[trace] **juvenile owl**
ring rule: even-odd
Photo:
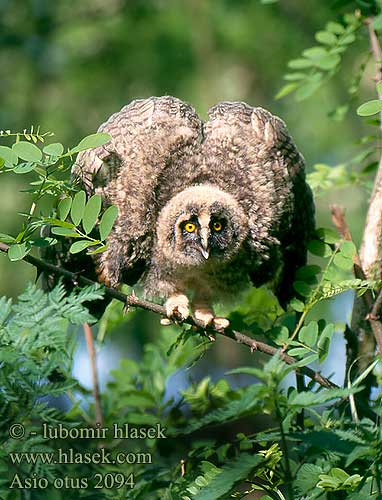
[[[261,108],[253,108],[243,102],[222,102],[209,109],[209,120],[204,124],[191,106],[174,97],[165,96],[133,101],[111,117],[98,130],[111,134],[112,140],[106,145],[79,155],[73,171],[89,194],[100,193],[106,204],[115,204],[119,210],[118,218],[108,240],[108,249],[97,259],[99,278],[112,286],[141,283],[147,296],[164,300],[168,318],[185,319],[191,314],[205,325],[212,324],[219,329],[228,326],[227,320],[215,317],[212,306],[214,302],[228,300],[251,283],[257,286],[271,281],[282,306],[290,298],[295,270],[306,262],[306,244],[314,228],[314,210],[311,191],[305,181],[304,163],[282,120]]]

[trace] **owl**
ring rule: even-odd
[[[111,134],[111,140],[105,145],[79,154],[72,172],[90,195],[96,193],[102,195],[105,206],[112,204],[118,206],[119,214],[108,240],[108,249],[97,257],[96,266],[100,280],[113,287],[122,283],[142,285],[145,296],[164,301],[168,319],[183,320],[191,315],[204,326],[228,327],[228,320],[214,315],[213,303],[231,300],[252,283],[255,287],[270,282],[281,304],[285,305],[293,292],[292,285],[296,269],[306,263],[306,245],[314,229],[314,209],[311,191],[305,180],[304,161],[289,134],[283,121],[260,107],[254,108],[242,102],[222,102],[209,109],[207,122],[203,122],[191,106],[174,97],[166,96],[135,100],[110,117],[98,130]]]

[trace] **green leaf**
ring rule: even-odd
[[[37,162],[41,161],[42,157],[42,153],[40,149],[32,143],[25,141],[21,141],[12,145],[12,150],[17,156],[23,160],[30,162]]]
[[[330,323],[331,324],[326,325],[319,338],[317,346],[318,348],[319,362],[321,363],[325,360],[327,356],[329,351],[330,341],[332,336],[334,332],[334,324]]]
[[[110,141],[113,138],[107,133],[100,132],[98,133],[92,134],[82,139],[78,145],[68,152],[68,154],[73,154],[89,149],[95,148],[103,145]]]
[[[345,31],[345,27],[340,24],[336,22],[331,22],[328,22],[326,26],[327,31],[329,31],[335,34],[343,34]]]
[[[93,195],[88,201],[85,207],[83,216],[82,221],[82,225],[86,234],[89,234],[94,227],[96,223],[101,210],[102,200],[101,195]]]
[[[23,174],[31,172],[34,169],[35,165],[34,163],[27,162],[25,163],[23,162],[14,167],[13,172],[17,174]]]
[[[301,343],[302,343],[310,347],[314,347],[317,341],[318,335],[318,325],[316,321],[311,321],[307,326],[303,326],[300,331],[298,337]]]
[[[73,228],[76,226],[73,224],[65,221],[61,221],[60,219],[46,217],[45,219],[44,217],[44,222],[48,223],[49,224],[58,226],[60,227]]]
[[[291,305],[292,309],[298,312],[303,312],[305,307],[304,303],[296,298],[293,298],[290,302],[290,307]]]
[[[49,145],[48,145],[43,148],[43,152],[48,155],[57,157],[62,155],[64,151],[64,146],[60,143],[53,143]]]
[[[305,356],[303,355],[308,354],[312,351],[310,351],[306,348],[302,347],[297,347],[289,350],[288,351],[288,355],[293,356],[291,357],[298,356]]]
[[[289,83],[283,86],[278,92],[275,97],[276,101],[278,99],[280,99],[293,92],[299,85],[299,83],[298,83],[292,82],[294,83]]]
[[[299,494],[304,496],[312,490],[316,485],[319,480],[319,475],[323,473],[323,469],[316,465],[308,463],[304,463],[299,470],[295,481],[295,485],[297,489]]]
[[[5,165],[8,167],[12,167],[12,166],[17,164],[18,160],[18,158],[11,148],[4,146],[0,146],[0,157],[4,159],[5,161]]]
[[[376,83],[376,89],[378,94],[381,95],[382,93],[382,80]]]
[[[91,246],[92,246],[97,243],[87,240],[80,240],[73,243],[70,248],[69,251],[71,254],[75,254],[80,252]]]
[[[29,246],[25,243],[20,243],[22,244],[15,244],[10,246],[8,252],[8,256],[11,261],[17,261],[23,259],[27,254],[30,250]]]
[[[103,252],[108,249],[107,245],[101,245],[101,246],[94,250],[88,252],[89,255],[93,255],[98,254]],[[99,243],[101,243],[100,241]]]
[[[325,48],[319,47],[313,47],[307,49],[303,51],[303,55],[307,58],[311,60],[316,61],[326,56],[328,53]]]
[[[0,234],[0,242],[2,242],[6,244],[11,244],[15,242],[15,238],[7,234],[1,233]]]
[[[252,471],[261,464],[265,460],[262,456],[243,453],[234,459],[225,463],[225,465],[221,468],[221,472],[212,478],[208,485],[204,488],[202,488],[194,498],[194,500],[214,500],[222,498],[228,498],[230,492],[235,485],[250,476]]]
[[[334,68],[340,63],[341,59],[339,55],[337,54],[328,54],[317,60],[316,65],[317,66],[322,69],[326,70],[330,70]]]
[[[278,345],[283,346],[288,339],[289,337],[289,331],[287,327],[285,326],[277,326],[273,328],[268,332],[269,337]]]
[[[336,243],[339,239],[338,233],[332,229],[328,228],[318,228],[316,232],[317,236],[319,239],[324,241],[325,243],[332,244]]]
[[[288,399],[291,406],[302,407],[314,406],[318,406],[326,402],[334,399],[347,397],[350,394],[357,393],[361,389],[325,389],[317,393],[313,392],[297,392],[292,393]]]
[[[100,238],[101,240],[105,240],[108,236],[110,233],[114,223],[118,215],[118,208],[115,206],[111,206],[106,209],[106,210],[102,216],[99,224]]]
[[[297,361],[290,366],[294,368],[293,369],[306,366],[318,360],[318,355],[316,354],[312,354],[307,356],[302,359]]]
[[[129,407],[133,406],[142,409],[152,408],[155,407],[156,403],[154,396],[148,392],[143,390],[130,390],[129,393],[122,397],[122,401],[123,405],[125,405]]]
[[[378,113],[382,111],[382,100],[370,100],[359,106],[357,110],[357,114],[360,116],[370,116]]]
[[[173,434],[188,434],[208,425],[236,420],[243,415],[261,408],[264,395],[264,390],[261,384],[254,384],[249,386],[240,398],[229,402],[225,406],[211,411],[202,416],[187,422],[188,426],[184,428],[179,428],[173,431]],[[258,370],[257,377],[264,373],[263,370]],[[230,373],[235,373],[233,369]]]
[[[296,274],[296,278],[300,280],[306,280],[311,278],[315,276],[321,272],[321,268],[319,266],[315,265],[305,265],[297,270]]]
[[[51,230],[52,234],[63,236],[72,237],[80,237],[80,235],[79,234],[74,232],[73,229],[64,227],[53,227]]]
[[[72,204],[72,199],[69,197],[67,197],[62,199],[59,203],[57,207],[57,214],[59,218],[59,219],[64,221],[67,217],[70,211]]]
[[[333,263],[339,268],[345,270],[349,270],[353,268],[353,262],[352,258],[350,258],[346,257],[341,254],[337,254],[334,256]]]
[[[84,212],[86,201],[86,195],[84,191],[80,191],[74,196],[70,212],[73,223],[77,226],[81,222]]]
[[[352,33],[350,33],[344,36],[339,39],[339,44],[342,45],[348,45],[352,43],[356,40],[356,36]]]
[[[320,31],[315,34],[315,36],[316,40],[320,43],[321,43],[329,45],[334,45],[337,43],[337,39],[336,35],[329,31]]]
[[[293,288],[301,295],[304,297],[309,297],[312,291],[309,285],[303,281],[295,281],[293,284]]]
[[[343,241],[340,245],[340,250],[341,254],[345,257],[351,258],[355,256],[357,252],[357,251],[356,247],[354,243],[350,241]]]
[[[295,99],[299,102],[306,99],[311,96],[318,90],[322,83],[322,81],[308,81],[302,85],[296,90],[295,95]]]
[[[307,75],[304,73],[294,72],[296,73],[292,73],[284,75],[284,80],[291,81],[303,80],[303,79],[307,78]]]
[[[292,69],[300,69],[309,68],[313,66],[313,62],[311,60],[303,58],[298,58],[300,59],[295,59],[288,62],[288,67]]]
[[[319,240],[311,240],[307,245],[309,252],[315,255],[322,257],[327,257],[331,255],[331,251],[330,247],[326,244]]]

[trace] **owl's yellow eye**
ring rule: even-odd
[[[195,231],[196,227],[197,226],[193,223],[189,223],[191,222],[187,223],[186,223],[184,227],[187,232],[191,233]]]
[[[218,232],[222,230],[222,223],[217,221],[213,223],[213,229]]]

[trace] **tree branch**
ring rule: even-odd
[[[238,331],[228,328],[220,330],[211,326],[204,328],[200,322],[190,317],[183,322],[195,327],[199,331],[220,335],[229,338],[250,348],[252,352],[259,351],[272,356],[277,355],[286,363],[293,366],[297,360],[272,346],[263,342],[254,339]],[[138,307],[166,317],[166,312],[165,307],[139,298],[134,295],[127,295],[115,289],[102,285],[105,295],[111,298],[123,302],[126,306]],[[33,256],[29,254],[22,259],[42,271],[47,271],[56,275],[63,276],[70,280],[76,285],[93,285],[97,283],[79,274],[74,273],[65,269],[55,266]],[[324,377],[319,373],[307,367],[294,368],[296,372],[307,376],[322,386],[328,388],[337,388],[336,384]],[[10,246],[0,242],[0,251],[7,253]]]
[[[364,371],[372,361],[374,357],[376,342],[381,353],[382,335],[382,325],[375,314],[373,317],[373,311],[378,308],[377,301],[373,304],[374,300],[371,291],[367,290],[361,297],[355,296],[352,316],[351,327],[347,326],[345,330],[346,350],[346,358],[345,385],[349,372],[354,365],[358,367],[358,372]],[[344,208],[335,205],[330,206],[332,217],[332,221],[342,239],[349,241],[353,241],[345,217]],[[367,279],[358,253],[353,257],[354,267],[354,276],[360,279]],[[364,403],[364,409],[368,408],[369,395],[374,381],[372,374],[365,381],[366,386],[361,397]]]
[[[378,37],[372,26],[373,18],[369,18],[364,22],[367,26],[369,35],[370,47],[375,63],[376,70],[375,81],[379,81],[382,80],[382,52]]]
[[[364,304],[365,313],[362,319],[368,321],[370,327],[378,347],[378,351],[382,354],[382,325],[381,323],[373,312],[375,308],[380,307],[374,303],[379,301],[374,301],[373,296],[370,290],[368,290],[360,297],[355,299],[363,300]],[[333,204],[331,207],[332,220],[342,238],[348,241],[352,241],[352,238],[346,222],[343,208]],[[353,257],[354,265],[354,273],[356,277],[363,280],[369,278],[364,271],[360,257],[358,253]],[[354,323],[360,321],[355,315],[354,321],[352,321],[352,328],[359,326],[360,325]],[[372,350],[374,353],[375,344],[374,341]]]
[[[91,365],[92,374],[92,378],[93,394],[95,402],[95,410],[96,422],[101,428],[104,427],[104,422],[101,404],[99,385],[99,381],[97,368],[96,361],[96,354],[94,346],[94,341],[92,331],[90,326],[88,323],[84,323],[83,328],[84,330],[86,343]]]
[[[369,279],[380,279],[382,271],[382,155],[379,160],[378,168],[368,209],[359,256],[359,261],[355,266],[355,272],[362,270],[365,277]],[[374,300],[369,296],[364,299],[359,297],[355,297],[352,318],[352,330],[357,334],[359,346],[359,370],[363,371],[373,359],[375,352],[375,342],[377,343],[379,354],[382,355],[382,324],[371,314]],[[373,18],[368,18],[365,23],[368,30],[371,51],[374,61],[376,73],[375,80],[380,83],[382,76],[382,51],[378,37],[372,25]],[[377,85],[378,98],[382,99],[382,88]],[[382,115],[380,121],[380,128],[382,132]]]

